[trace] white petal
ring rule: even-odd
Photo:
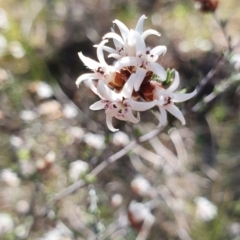
[[[100,63],[99,63],[92,59],[88,57],[86,57],[81,53],[83,52],[79,52],[78,54],[80,58],[86,67],[87,66],[89,69],[93,70],[97,70],[98,68],[99,66],[100,68]]]
[[[103,81],[99,81],[98,84],[97,89],[99,94],[102,99],[113,101],[116,101],[118,97],[118,94],[111,90]]]
[[[137,91],[138,91],[146,74],[147,70],[142,68],[137,68],[136,75],[136,81],[134,83],[134,90]]]
[[[109,58],[114,58],[118,60],[120,57],[121,59],[121,55],[120,55],[117,53],[111,53],[113,54],[109,54],[108,57]]]
[[[136,56],[136,31],[135,31],[131,29],[129,32],[129,34],[125,45],[126,51],[129,57],[130,56]]]
[[[144,15],[142,15],[139,19],[136,26],[135,31],[139,32],[141,35],[143,31],[143,24],[145,19],[146,19],[148,18]]]
[[[88,73],[80,75],[77,79],[76,82],[77,87],[79,87],[79,85],[80,85],[82,81],[92,79],[96,79],[96,77],[97,77],[95,73]]]
[[[118,53],[118,51],[116,51],[116,50],[112,48],[107,46],[103,46],[103,50],[104,50],[112,54],[114,53]]]
[[[103,36],[103,39],[110,38],[112,38],[116,40],[123,46],[124,46],[124,42],[120,35],[117,34],[113,32],[110,32],[106,34]]]
[[[124,86],[121,93],[124,98],[131,98],[133,90],[134,83],[135,83],[137,79],[136,78],[136,74],[131,74],[131,75],[127,81],[124,85]]]
[[[159,106],[160,114],[160,118],[159,123],[157,127],[158,128],[167,124],[167,115],[166,111],[163,107]]]
[[[163,67],[159,64],[155,62],[154,62],[150,64],[149,69],[150,70],[154,72],[157,76],[159,76],[162,81],[165,81],[166,79],[166,72]]]
[[[132,112],[129,108],[129,111],[125,114],[126,120],[128,120],[130,122],[134,123],[138,123],[140,120],[140,116],[138,112],[137,115],[137,119],[133,114]]]
[[[160,37],[162,35],[160,33],[155,30],[151,29],[144,31],[142,34],[143,41],[144,40],[146,40],[144,39],[150,35],[156,35]]]
[[[103,50],[103,46],[106,45],[104,44],[108,42],[108,40],[104,40],[98,45],[97,50],[97,56],[101,65],[103,66],[107,66],[107,64],[104,58]]]
[[[107,127],[108,127],[110,131],[115,132],[119,130],[119,129],[114,128],[112,124],[112,116],[106,115],[106,121]]]
[[[137,54],[140,53],[143,55],[145,55],[146,51],[146,47],[145,43],[142,38],[140,34],[137,32],[135,32],[136,46],[136,52]]]
[[[118,61],[115,63],[115,67],[118,69],[120,69],[127,66],[135,66],[137,65],[137,61],[136,57],[124,57],[122,58]]]
[[[156,105],[156,101],[146,102],[142,102],[131,100],[131,109],[135,111],[145,111],[149,109],[150,109]]]
[[[96,102],[89,107],[91,110],[99,110],[104,109],[105,103],[104,104],[102,100],[100,100]]]
[[[175,76],[173,81],[169,88],[167,90],[171,92],[174,92],[178,87],[180,82],[179,75],[179,74],[176,70],[175,72]]]
[[[173,115],[180,120],[183,125],[185,125],[185,119],[182,113],[175,105],[171,104],[169,105],[168,105],[164,108],[171,113]]]
[[[160,56],[161,54],[165,54],[167,50],[166,46],[158,46],[154,48],[150,51],[150,54]]]
[[[115,23],[118,27],[124,40],[125,42],[127,38],[129,33],[129,29],[127,28],[125,24],[124,24],[120,21],[116,19],[116,20],[113,21],[113,23]]]
[[[197,91],[195,90],[191,93],[185,94],[181,93],[177,93],[173,94],[173,102],[183,102],[190,99],[191,98],[196,95]]]
[[[89,81],[89,86],[92,91],[97,95],[99,95],[97,89],[98,88],[94,85],[93,81]]]

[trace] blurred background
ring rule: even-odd
[[[61,240],[100,239],[129,240],[136,239],[163,240],[167,239],[198,240],[213,240],[240,239],[240,145],[239,141],[240,133],[240,13],[239,0],[220,1],[214,0],[170,0],[123,0],[119,1],[101,0],[90,1],[84,0],[20,0],[9,0],[0,2],[0,238],[6,240],[18,239]],[[93,46],[101,41],[103,35],[111,30],[113,20],[118,19],[126,24],[130,28],[134,28],[139,17],[144,14],[148,17],[144,27],[158,30],[161,34],[161,39],[151,35],[147,40],[148,46],[167,45],[168,51],[159,62],[166,68],[175,68],[180,72],[182,88],[189,92],[197,87],[199,91],[196,97],[186,103],[179,105],[185,114],[187,125],[183,126],[168,115],[169,125],[162,132],[143,143],[138,143],[114,162],[106,165],[100,172],[95,171],[97,166],[140,136],[154,129],[158,123],[152,111],[141,114],[141,123],[134,125],[119,121],[114,122],[114,126],[121,130],[114,134],[106,128],[104,111],[90,111],[88,107],[98,99],[83,83],[78,90],[75,83],[78,76],[89,71],[84,67],[77,54],[80,50],[85,55],[96,59],[96,50]]]

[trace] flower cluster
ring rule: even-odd
[[[140,120],[140,111],[145,111],[156,106],[159,108],[160,114],[158,127],[167,124],[167,117],[166,110],[185,124],[184,116],[174,103],[185,101],[193,97],[196,93],[195,91],[189,94],[175,93],[179,83],[179,75],[177,71],[174,71],[174,76],[171,85],[166,89],[163,84],[167,77],[167,73],[161,65],[157,61],[160,55],[164,55],[167,49],[166,46],[161,45],[153,48],[146,47],[145,39],[150,35],[161,36],[157,31],[150,29],[143,32],[143,23],[146,18],[143,14],[138,21],[135,29],[128,29],[123,23],[118,20],[112,22],[118,27],[120,35],[113,30],[105,35],[101,43],[95,46],[97,51],[98,62],[85,56],[80,51],[79,56],[86,67],[93,71],[91,73],[87,73],[80,76],[75,83],[79,86],[83,80],[88,80],[92,91],[101,99],[89,107],[93,110],[105,109],[107,126],[112,131],[116,131],[119,129],[113,128],[112,119],[114,117],[120,120],[136,123]],[[108,65],[104,56],[104,51],[109,53],[108,57],[114,59],[114,65]],[[108,39],[112,39],[114,44],[115,49],[106,45]]]

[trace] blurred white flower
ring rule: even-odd
[[[20,163],[20,168],[21,174],[27,177],[28,177],[36,172],[36,166],[32,161],[24,159],[21,159],[19,165]]]
[[[44,234],[44,236],[38,240],[73,240],[73,234],[70,229],[66,227],[63,223],[59,221],[56,225],[57,226],[53,229]]]
[[[150,209],[146,207],[143,203],[137,202],[134,199],[130,204],[128,208],[128,218],[131,225],[133,227],[140,231],[144,223],[145,224],[150,225],[154,222],[155,218],[150,211]]]
[[[141,176],[136,176],[131,182],[131,187],[133,191],[137,194],[141,196],[145,196],[145,195],[149,194],[150,190],[151,192],[151,187],[150,183],[146,179]]]
[[[81,160],[77,160],[75,161],[71,163],[70,162],[70,167],[68,172],[69,176],[69,177],[73,183],[74,182],[77,181],[81,175],[85,173],[89,170],[89,166],[88,163],[85,162]]]
[[[234,222],[232,223],[228,226],[228,230],[231,235],[235,237],[238,236],[240,236],[240,223],[238,222]]]
[[[29,211],[30,207],[29,202],[28,202],[25,200],[20,200],[16,203],[15,207],[17,212],[21,214],[25,214]]]
[[[240,71],[240,53],[237,53],[235,54],[231,57],[230,61],[234,66],[234,68],[238,71]]]
[[[24,143],[23,139],[15,135],[12,135],[10,138],[10,144],[15,147],[18,148],[20,148],[23,144]]]
[[[217,208],[214,204],[204,197],[197,197],[195,198],[196,208],[196,214],[197,218],[198,218],[203,221],[210,221],[217,217],[218,212]]]
[[[104,136],[96,134],[90,133],[86,133],[84,136],[84,140],[86,144],[94,148],[99,149],[103,149],[105,148],[104,137]]]
[[[49,85],[45,82],[38,82],[36,86],[36,92],[38,96],[40,99],[44,99],[49,98],[53,96],[53,91],[50,85]]]
[[[116,208],[120,206],[122,204],[123,200],[123,196],[120,194],[114,194],[111,198],[111,205]]]
[[[25,55],[25,51],[23,47],[20,42],[16,41],[9,42],[9,45],[8,45],[10,53],[11,53],[14,58],[21,58]]]
[[[30,122],[37,118],[37,114],[33,111],[29,110],[23,110],[22,112],[21,110],[20,117],[21,119],[27,122]]]
[[[5,182],[7,184],[12,187],[16,187],[19,186],[20,182],[20,180],[15,172],[14,172],[10,169],[3,169],[1,172],[1,180]]]
[[[22,225],[18,225],[14,230],[14,232],[18,238],[23,239],[25,238],[25,240],[28,233],[28,230],[26,225],[24,224],[20,224]]]
[[[12,231],[14,227],[14,223],[12,217],[8,214],[4,213],[0,213],[0,236]]]
[[[112,141],[114,145],[119,146],[123,146],[127,145],[130,141],[130,140],[129,136],[125,133],[121,131],[117,131],[119,132],[115,132],[113,135],[113,139]]]
[[[78,110],[74,105],[70,104],[65,104],[63,108],[63,113],[66,118],[73,118],[77,116],[78,112]]]
[[[79,127],[71,127],[68,132],[69,132],[70,136],[71,136],[76,139],[80,139],[80,141],[83,137],[85,133],[83,129]]]
[[[7,13],[4,9],[0,8],[0,29],[7,30],[9,27],[9,22]]]
[[[5,53],[8,43],[5,37],[1,34],[0,35],[0,56],[3,56]]]

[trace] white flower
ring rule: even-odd
[[[131,187],[134,192],[141,196],[144,196],[148,194],[151,189],[151,186],[148,180],[147,180],[141,176],[136,176],[131,182]]]
[[[194,199],[197,206],[196,213],[196,215],[200,220],[205,221],[210,221],[217,217],[217,212],[218,212],[217,208],[214,204],[204,197],[198,197]]]
[[[99,96],[101,100],[96,102],[90,106],[90,110],[98,110],[105,109],[106,117],[106,122],[109,129],[114,132],[119,130],[113,127],[112,118],[116,118],[123,121],[128,121],[134,123],[138,123],[140,119],[139,111],[145,111],[157,105],[160,111],[160,122],[158,126],[167,124],[167,110],[184,124],[186,123],[183,115],[179,109],[173,104],[176,102],[182,102],[188,100],[196,94],[196,91],[188,94],[174,93],[179,84],[179,76],[176,71],[174,80],[171,86],[166,90],[159,81],[165,81],[167,75],[165,70],[157,61],[160,55],[166,54],[166,46],[160,45],[151,49],[147,47],[145,41],[146,37],[152,34],[160,36],[158,32],[152,29],[143,31],[143,23],[146,18],[144,14],[139,19],[135,29],[128,29],[119,19],[112,22],[117,25],[119,31],[118,35],[112,28],[112,31],[104,35],[103,40],[100,44],[96,45],[98,62],[90,58],[86,57],[80,52],[79,57],[85,65],[94,72],[81,75],[76,82],[78,86],[83,80],[89,80],[89,86],[95,94]],[[103,51],[107,51],[111,57],[116,60],[113,65],[108,65],[105,60]],[[107,40],[112,38],[115,48],[106,46]]]
[[[114,133],[112,141],[114,145],[119,146],[123,146],[127,145],[130,141],[130,140],[129,136],[126,133],[119,131],[115,133]]]
[[[139,81],[137,81],[141,83],[147,71],[151,71],[154,73],[163,81],[166,79],[166,72],[160,64],[156,63],[157,60],[160,55],[165,53],[167,49],[165,46],[157,46],[151,50],[148,46],[147,48],[144,40],[148,35],[153,34],[160,36],[160,34],[156,31],[151,29],[143,32],[143,22],[146,17],[143,15],[139,20],[135,30],[129,30],[123,23],[118,20],[113,21],[118,26],[121,33],[122,37],[114,32],[107,33],[103,38],[113,38],[114,43],[116,50],[109,47],[104,46],[103,49],[111,53],[108,57],[113,57],[119,60],[115,63],[115,67],[119,70],[125,67],[132,66],[136,68],[143,68],[144,70],[139,77]],[[138,84],[133,88],[138,91],[140,84]]]
[[[152,214],[149,208],[145,205],[143,203],[137,202],[134,199],[130,204],[128,208],[128,218],[131,225],[131,226],[135,228],[139,231],[141,231],[142,227],[151,227],[151,226],[155,220],[155,218]]]
[[[73,162],[70,164],[69,173],[68,171],[69,177],[70,179],[74,182],[78,180],[80,176],[88,171],[89,167],[88,163],[85,162],[81,160],[77,160]]]
[[[2,181],[3,181],[9,185],[9,186],[14,187],[18,187],[20,183],[20,179],[18,178],[17,174],[10,169],[3,169],[1,172],[0,176]]]
[[[92,105],[90,107],[91,110],[96,110],[105,109],[106,117],[106,122],[109,129],[114,132],[119,130],[114,128],[112,124],[112,118],[114,117],[120,120],[127,121],[131,121],[129,122],[135,123],[139,122],[140,118],[138,112],[137,117],[134,116],[132,111],[143,111],[147,110],[151,108],[155,105],[155,101],[149,102],[139,102],[132,99],[131,98],[132,95],[134,82],[136,81],[136,74],[132,74],[128,80],[125,84],[120,94],[112,90],[105,84],[101,81],[98,82],[97,88],[96,89],[92,83],[91,86],[92,90],[102,99],[96,102]]]
[[[98,134],[94,134],[89,132],[85,134],[83,140],[84,138],[85,143],[90,146],[96,149],[103,149],[105,148],[104,137],[104,136]]]
[[[167,122],[167,116],[166,111],[170,112],[173,115],[180,120],[183,125],[185,125],[185,119],[182,113],[174,104],[174,103],[183,102],[190,99],[191,98],[196,94],[196,90],[191,93],[186,94],[180,93],[173,93],[177,88],[179,84],[179,75],[177,71],[175,71],[175,77],[173,82],[169,88],[168,89],[160,88],[155,88],[154,96],[157,101],[157,104],[155,104],[159,107],[160,113],[160,120],[159,127],[166,124]]]
[[[14,223],[12,217],[8,214],[4,213],[0,213],[0,236],[12,231],[14,227]]]
[[[78,77],[78,79],[76,80],[76,84],[79,88],[79,86],[83,80],[91,80],[93,79],[102,80],[106,83],[108,83],[115,75],[115,69],[113,66],[109,66],[106,62],[104,58],[103,51],[103,47],[106,42],[108,42],[107,40],[103,40],[97,47],[97,55],[99,62],[96,61],[90,58],[86,57],[80,51],[79,56],[80,58],[86,67],[87,67],[93,71],[93,73],[90,73],[84,74]]]
[[[113,23],[117,25],[120,31],[121,35],[121,36],[114,32],[113,28],[111,32],[104,35],[103,39],[110,38],[112,38],[116,49],[104,46],[104,50],[108,51],[111,55],[108,57],[113,57],[117,59],[121,58],[123,56],[136,56],[136,44],[135,33],[137,32],[140,36],[143,41],[144,41],[146,37],[152,34],[156,35],[160,37],[160,34],[155,30],[150,29],[143,32],[143,23],[146,18],[145,14],[139,18],[139,19],[134,31],[133,29],[129,30],[125,25],[125,24],[118,20],[114,20]]]

